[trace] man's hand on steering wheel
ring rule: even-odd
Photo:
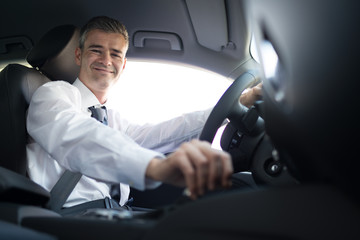
[[[262,97],[262,83],[260,83],[255,86],[244,90],[240,97],[240,103],[245,106],[249,108],[258,100],[260,100]]]

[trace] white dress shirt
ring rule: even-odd
[[[155,157],[163,158],[163,153],[173,152],[182,142],[198,137],[211,110],[186,114],[168,121],[154,125],[137,126],[130,123],[121,117],[120,113],[112,109],[108,109],[108,126],[103,125],[92,117],[88,107],[100,104],[96,97],[78,78],[72,85],[63,81],[49,82],[39,88],[34,94],[30,103],[27,120],[27,129],[31,139],[27,146],[28,168],[28,173],[31,179],[50,191],[66,169],[84,174],[63,206],[68,207],[93,200],[109,197],[110,183],[120,183],[121,194],[120,205],[124,204],[127,200],[130,192],[129,185],[140,190],[157,187],[160,183],[145,178],[145,171],[150,160]]]

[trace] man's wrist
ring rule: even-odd
[[[155,158],[151,159],[146,169],[145,174],[146,178],[148,178],[157,181],[161,181],[158,174],[157,173],[158,168],[159,164],[162,160],[158,158]]]

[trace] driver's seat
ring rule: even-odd
[[[32,95],[39,86],[50,80],[36,70],[17,64],[9,64],[0,74],[0,109],[1,113],[0,124],[0,151],[2,155],[0,159],[0,166],[26,176],[26,150],[27,134],[25,120],[26,122],[26,111]]]
[[[1,72],[0,83],[0,109],[1,113],[0,124],[0,151],[3,157],[0,160],[0,166],[6,168],[26,176],[26,149],[27,135],[25,123],[26,117],[26,112],[32,95],[38,87],[50,80],[65,80],[72,83],[76,78],[80,69],[75,63],[74,53],[75,49],[78,44],[79,33],[79,29],[72,25],[62,25],[52,29],[43,36],[39,43],[34,46],[28,55],[27,60],[33,67],[33,69],[17,64],[10,64]]]
[[[0,74],[0,151],[1,155],[0,160],[0,198],[1,202],[14,202],[28,205],[44,206],[49,198],[49,193],[31,181],[27,181],[27,169],[26,146],[28,138],[26,127],[26,112],[30,101],[33,94],[37,88],[48,81],[60,79],[71,82],[75,80],[78,74],[79,68],[75,63],[74,54],[75,49],[78,45],[79,29],[72,25],[62,25],[52,29],[43,36],[39,43],[35,45],[28,55],[27,60],[35,68],[31,68],[18,64],[10,64],[3,69]],[[19,216],[17,221],[21,221]],[[23,176],[16,175],[15,173],[22,175]]]

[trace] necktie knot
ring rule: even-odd
[[[104,106],[98,107],[92,106],[88,108],[91,112],[91,117],[95,118],[97,120],[105,125],[108,125],[108,119],[106,107]]]

